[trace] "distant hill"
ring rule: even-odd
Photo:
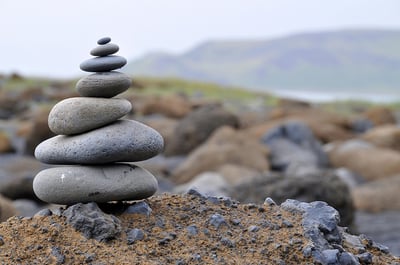
[[[204,43],[183,54],[177,55],[162,53],[153,53],[128,63],[124,72],[138,76],[174,77],[215,82],[223,84],[243,86],[258,89],[275,89],[279,88],[292,89],[369,89],[374,90],[378,89],[389,90],[400,89],[400,30],[345,30],[339,31],[301,34],[267,40],[252,40],[212,41]]]

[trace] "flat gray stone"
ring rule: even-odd
[[[101,45],[91,50],[90,54],[94,56],[105,56],[113,54],[119,51],[119,46],[115,44],[111,43],[106,43],[108,44]]]
[[[76,85],[76,89],[81,96],[88,97],[101,97],[108,98],[113,97],[125,91],[130,87],[131,83],[131,79],[126,74],[115,71],[109,72],[104,72],[92,74],[84,77],[79,80]]]
[[[37,146],[35,152],[35,157],[43,163],[52,164],[101,164],[117,162],[134,162],[148,159],[160,153],[163,149],[163,138],[157,131],[139,122],[130,120],[118,120],[108,125],[82,134],[69,136],[59,135],[46,140]]]
[[[49,114],[48,123],[50,130],[59,135],[67,135],[78,134],[101,127],[119,119],[130,112],[132,105],[128,100],[124,99],[111,98],[111,99],[102,98],[78,97],[73,98],[69,98],[61,101],[53,107]]]
[[[97,44],[102,45],[109,43],[111,40],[111,38],[109,37],[102,37],[104,38],[100,38],[97,42]]]
[[[122,67],[127,63],[126,59],[120,56],[112,55],[108,56],[102,57],[97,57],[86,60],[80,64],[80,66],[81,70],[89,72],[105,72],[121,68]]]
[[[156,178],[146,170],[138,166],[126,164],[110,164],[112,165],[92,166],[69,166],[50,168],[42,171],[37,174],[33,183],[33,189],[38,198],[48,203],[63,204],[69,205],[81,202],[94,202],[101,203],[111,201],[138,200],[152,196],[156,191],[158,186]]]

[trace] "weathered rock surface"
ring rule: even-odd
[[[62,135],[67,135],[80,134],[84,132],[98,128],[111,123],[115,121],[129,113],[132,107],[130,102],[124,99],[113,98],[111,99],[85,97],[77,97],[73,98],[69,98],[59,102],[51,110],[48,117],[48,123],[49,127],[55,134]]]
[[[119,120],[111,124],[79,135],[67,136],[62,135],[56,136],[45,141],[38,145],[35,151],[35,157],[43,163],[54,164],[103,164],[115,162],[131,162],[145,160],[150,158],[161,152],[163,148],[163,140],[161,135],[153,129],[141,123],[130,120]]]
[[[126,75],[122,73],[115,71],[109,72],[102,72],[89,75],[82,78],[77,82],[76,87],[77,90],[80,95],[86,97],[99,97],[110,98],[115,96],[127,90],[131,85],[131,79]]]
[[[157,181],[153,175],[144,169],[137,166],[126,164],[110,164],[112,165],[90,166],[73,166],[57,167],[44,170],[38,173],[33,182],[33,188],[37,196],[44,201],[57,204],[65,204],[69,205],[80,202],[88,202],[92,201],[99,202],[117,201],[124,200],[138,200],[146,198],[154,194],[157,189]]]
[[[113,54],[119,51],[119,46],[115,44],[111,43],[106,43],[106,44],[96,47],[90,51],[90,54],[94,56],[105,56]]]

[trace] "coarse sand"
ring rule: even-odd
[[[163,194],[145,200],[152,210],[151,214],[114,214],[121,222],[121,232],[117,237],[106,242],[102,242],[86,238],[72,227],[63,215],[37,216],[30,218],[13,217],[0,224],[0,264],[91,264],[95,265],[106,264],[271,264],[314,264],[312,256],[304,257],[303,250],[312,243],[303,235],[302,214],[285,210],[279,206],[267,204],[260,205],[250,204],[240,204],[234,201],[219,199],[203,199],[199,196]],[[373,264],[399,264],[400,259],[368,247],[368,251],[374,255]],[[127,232],[137,228],[144,233],[135,240],[128,242]],[[356,249],[343,243],[343,249],[354,254],[358,254]],[[108,205],[108,211],[112,206]]]

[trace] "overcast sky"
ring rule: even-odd
[[[69,0],[65,1],[45,0],[0,0],[0,73],[10,73],[14,71],[27,75],[62,77],[71,77],[85,74],[79,70],[79,64],[84,60],[90,58],[89,51],[96,46],[97,39],[104,36],[110,36],[114,42],[120,46],[119,54],[131,60],[152,51],[162,51],[181,53],[204,41],[223,39],[266,39],[303,32],[345,29],[369,28],[400,29],[400,0],[392,0],[240,0],[161,0],[157,1],[131,0]]]

